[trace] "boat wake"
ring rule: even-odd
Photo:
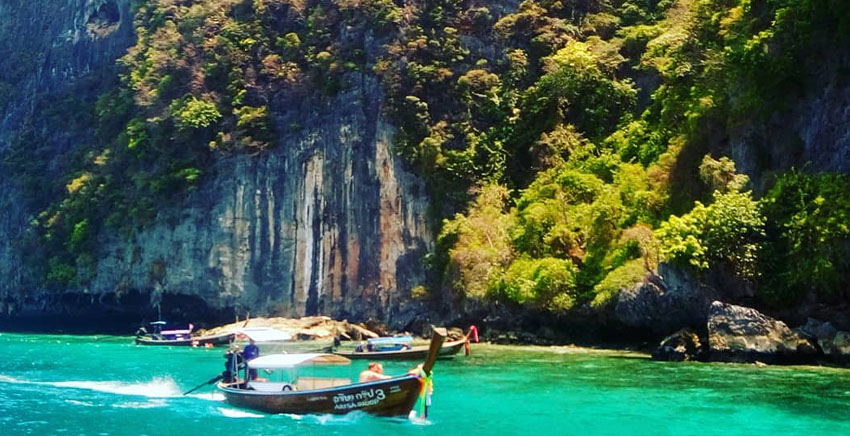
[[[323,425],[342,424],[340,425],[354,424],[358,423],[365,418],[369,416],[361,411],[354,411],[343,415],[323,414],[303,416],[308,420],[313,420],[317,423]]]
[[[224,408],[219,407],[218,409],[223,416],[230,418],[263,418],[265,415],[256,414],[239,410]]]
[[[144,383],[125,383],[110,381],[79,381],[57,382],[40,382],[39,384],[51,385],[57,387],[84,389],[108,393],[156,398],[163,398],[180,397],[182,394],[178,386],[172,379],[166,378],[162,379],[154,379],[150,382]]]
[[[176,383],[171,378],[156,378],[149,382],[141,383],[127,383],[112,381],[73,381],[45,382],[22,380],[2,375],[0,375],[0,382],[22,384],[68,388],[81,389],[121,395],[136,396],[155,398],[169,398],[183,396]]]
[[[210,393],[198,393],[186,395],[187,398],[192,398],[209,401],[220,402],[226,401],[224,395],[219,392],[212,392]]]

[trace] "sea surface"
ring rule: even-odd
[[[850,435],[850,370],[818,367],[759,367],[751,365],[653,362],[644,354],[567,347],[498,346],[473,343],[471,355],[437,363],[434,377],[435,391],[428,423],[417,423],[407,419],[378,418],[362,414],[305,416],[269,415],[231,407],[209,386],[185,397],[181,393],[217,375],[223,368],[223,349],[136,347],[130,337],[41,335],[0,333],[0,435],[252,435],[419,435],[460,436],[513,434],[534,435]],[[385,362],[385,373],[401,374],[414,364],[407,362]],[[301,343],[283,346],[291,351],[324,344]],[[355,361],[352,368],[342,368],[353,376],[367,363]]]

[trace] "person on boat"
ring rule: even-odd
[[[225,357],[225,371],[223,371],[221,375],[224,382],[231,383],[238,381],[238,373],[245,365],[242,354],[238,347],[235,346],[226,352]]]
[[[245,346],[242,352],[242,355],[246,362],[248,362],[258,357],[260,353],[258,346],[255,343],[254,339],[249,337],[249,344]],[[254,380],[258,378],[258,374],[256,369],[249,369],[248,372],[247,381]]]
[[[410,369],[407,374],[410,375],[414,375],[418,376],[422,374],[423,370],[423,364],[419,364],[415,367]]]
[[[361,372],[359,378],[359,382],[364,382],[387,379],[392,377],[383,374],[383,368],[381,364],[376,362],[369,362],[368,369]]]

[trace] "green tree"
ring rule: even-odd
[[[176,100],[172,105],[172,111],[174,111],[178,127],[185,130],[205,128],[209,127],[220,120],[222,116],[218,110],[214,102],[202,100],[192,97],[187,100]]]
[[[660,246],[661,258],[684,266],[689,266],[702,270],[717,266],[730,265],[740,277],[751,279],[758,277],[757,258],[758,252],[763,241],[765,220],[761,213],[759,203],[752,198],[751,192],[739,192],[734,191],[725,193],[715,192],[713,204],[706,206],[698,201],[691,211],[680,217],[672,216],[660,226],[656,233]]]
[[[767,218],[767,241],[762,252],[762,260],[765,277],[762,293],[771,302],[781,305],[791,305],[813,292],[828,296],[845,292],[850,274],[850,182],[850,176],[828,173],[815,175],[794,171],[780,177],[762,201],[764,211]]]

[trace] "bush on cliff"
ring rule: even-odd
[[[741,278],[754,279],[759,275],[757,255],[764,238],[764,218],[761,213],[758,201],[753,199],[751,192],[739,192],[733,191],[725,193],[715,192],[714,202],[707,206],[697,202],[693,210],[681,217],[671,216],[668,221],[662,223],[656,234],[659,241],[662,259],[681,265],[703,270],[713,267],[729,265]]]
[[[576,284],[576,269],[570,260],[548,257],[540,259],[533,259],[523,258],[515,260],[507,270],[491,283],[489,292],[494,297],[523,305],[556,311],[570,309],[575,305],[578,299]]]
[[[812,290],[828,297],[840,296],[850,285],[850,219],[850,176],[826,173],[815,175],[794,171],[779,177],[776,183],[763,200],[763,207],[767,222],[766,229],[767,239],[761,254],[763,268],[765,272],[765,296],[775,304],[793,304],[803,298]]]

